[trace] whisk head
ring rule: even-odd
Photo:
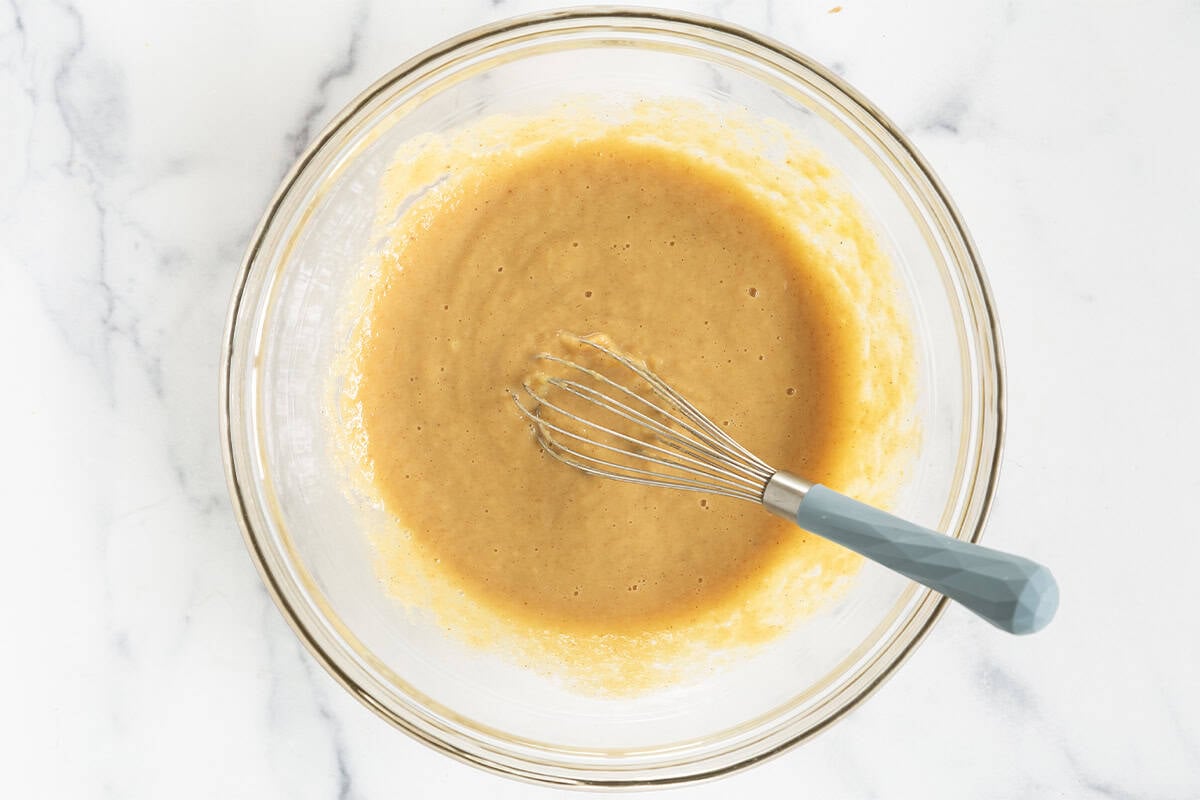
[[[642,363],[617,351],[602,337],[563,337],[582,348],[581,356],[593,356],[594,367],[545,352],[535,357],[546,368],[523,384],[523,394],[513,393],[515,404],[532,425],[538,443],[549,455],[585,473],[627,482],[727,496],[759,502],[775,470],[738,443]]]

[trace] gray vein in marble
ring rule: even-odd
[[[1192,755],[1196,762],[1200,764],[1200,749],[1180,715],[1176,700],[1167,689],[1167,685],[1160,676],[1157,684],[1162,700],[1162,707],[1171,722],[1176,737],[1186,751]]]
[[[154,282],[155,272],[169,271],[178,254],[155,249],[153,238],[123,212],[122,185],[129,183],[127,102],[120,71],[89,55],[86,21],[77,8],[64,4],[40,6],[37,24],[56,33],[55,45],[32,46],[9,75],[26,82],[24,92],[30,104],[27,140],[38,146],[26,148],[26,174],[17,178],[34,192],[42,187],[41,205],[55,209],[64,199],[73,204],[52,232],[69,233],[60,241],[38,241],[39,230],[12,229],[9,244],[18,246],[19,259],[35,281],[41,306],[63,342],[95,374],[95,403],[111,413],[100,418],[104,425],[120,426],[141,386],[129,379],[128,364],[141,373],[148,393],[161,402],[165,396],[165,382],[159,330],[150,326],[154,316],[144,303],[162,287]],[[108,578],[100,595],[91,599],[106,634],[110,680],[103,693],[107,707],[109,739],[122,743],[131,724],[126,701],[131,694],[129,675],[143,668],[143,651],[156,645],[152,636],[118,611],[112,576],[121,574],[112,545],[123,518],[144,509],[114,514],[104,489],[99,490],[93,557]],[[167,455],[178,483],[187,493],[186,464],[196,459],[175,453],[168,442]],[[190,504],[204,511],[218,508],[219,479],[210,494]],[[178,615],[182,621],[174,647],[190,632],[187,613]],[[113,797],[120,793],[110,775],[100,782]],[[22,9],[10,2],[24,32],[27,21]],[[144,269],[156,262],[167,270]],[[114,481],[124,475],[118,466]],[[149,257],[138,255],[145,248]]]
[[[9,0],[8,4],[12,11],[14,26],[22,43],[22,52],[24,52],[24,47],[26,43],[26,31],[19,5],[15,0]]]
[[[966,98],[967,92],[953,94],[933,108],[923,121],[919,123],[919,127],[922,131],[929,132],[941,131],[954,135],[960,134],[962,127],[963,121],[969,112],[969,106]]]
[[[287,136],[288,147],[293,158],[298,156],[309,143],[314,133],[314,127],[323,114],[329,103],[328,90],[333,83],[352,74],[358,65],[360,48],[367,25],[368,17],[368,7],[365,3],[358,6],[351,25],[349,40],[340,57],[331,67],[319,76],[315,100],[304,111],[301,121],[296,130]]]
[[[352,796],[352,779],[347,760],[346,747],[340,723],[332,714],[327,704],[322,701],[318,701],[318,712],[330,731],[330,735],[338,777],[338,800],[349,800]]]
[[[1034,711],[1035,703],[1033,694],[1029,688],[1015,677],[1010,671],[1000,668],[990,661],[982,660],[978,670],[978,679],[981,685],[987,688],[992,700],[1017,707],[1023,716],[1028,716]]]
[[[1113,800],[1145,800],[1145,795],[1126,790],[1112,782],[1099,780],[1085,774],[1082,766],[1076,758],[1068,750],[1065,755],[1068,763],[1077,776],[1078,786],[1091,792],[1096,796]]]
[[[215,514],[223,511],[228,507],[229,499],[223,483],[218,486],[210,487],[208,491],[201,492],[194,488],[195,481],[190,477],[190,471],[176,453],[174,447],[168,447],[167,452],[169,467],[176,481],[192,509],[205,518],[210,518]]]
[[[16,179],[11,187],[0,187],[8,197],[0,197],[0,210],[6,200],[15,205],[20,191],[28,181],[32,170],[31,154],[34,135],[32,120],[38,99],[38,95],[32,69],[28,63],[29,38],[22,10],[17,0],[8,0],[7,7],[11,14],[11,35],[6,29],[0,28],[0,45],[11,37],[20,43],[9,62],[4,61],[5,50],[0,47],[0,75],[12,81],[27,102],[31,120],[25,131],[24,146],[19,149],[23,173]],[[10,131],[15,127],[13,119],[18,116],[17,112],[8,110],[7,126]],[[7,221],[12,214],[0,214],[0,220]]]
[[[1079,759],[1073,749],[1074,743],[1074,737],[1065,736],[1062,740],[1062,753],[1065,760],[1076,777],[1076,785],[1091,792],[1099,797],[1115,800],[1144,800],[1147,796],[1144,792],[1133,789],[1128,789],[1111,780],[1102,779],[1091,773]]]
[[[90,162],[104,172],[113,172],[126,162],[125,144],[128,139],[128,113],[120,71],[105,61],[89,57],[86,51],[82,17],[70,6],[79,32],[78,45],[64,56],[61,67],[54,80],[55,93],[63,120],[74,143],[78,143],[87,154]]]
[[[68,310],[78,312],[79,306],[60,308],[49,285],[39,277],[39,289],[46,308],[51,312],[50,317],[71,349],[89,359],[98,370],[111,404],[115,390],[112,379],[111,358],[112,323],[115,304],[113,290],[107,280],[107,204],[101,199],[102,189],[100,180],[90,165],[84,161],[86,151],[92,149],[103,157],[105,148],[90,148],[82,143],[89,118],[72,107],[73,88],[71,82],[76,63],[85,46],[85,36],[82,15],[73,5],[55,4],[68,17],[74,32],[71,41],[58,57],[58,62],[51,81],[55,105],[59,119],[67,136],[67,149],[58,168],[64,175],[82,184],[80,196],[86,196],[94,212],[95,260],[91,267],[92,277],[84,279],[94,289],[89,298],[87,313],[94,318],[104,335],[98,344],[94,344],[90,336],[79,336],[82,326],[75,325],[76,320],[69,319]],[[68,273],[75,277],[81,277],[87,273],[76,265],[68,265]],[[114,103],[110,92],[106,106]]]
[[[54,69],[50,82],[58,121],[66,135],[65,151],[51,152],[30,170],[36,174],[48,168],[58,172],[74,185],[70,191],[90,206],[87,215],[75,215],[70,224],[85,235],[94,236],[94,246],[78,249],[87,253],[86,259],[60,265],[58,270],[33,270],[47,314],[69,347],[93,365],[110,409],[117,403],[116,363],[118,339],[144,377],[148,388],[157,400],[166,400],[167,377],[162,355],[161,331],[143,329],[150,324],[142,307],[147,292],[155,292],[154,277],[180,272],[192,262],[185,251],[162,244],[144,227],[120,211],[122,200],[164,178],[189,168],[180,158],[169,162],[163,174],[149,176],[122,197],[113,184],[119,179],[127,183],[132,177],[126,168],[127,106],[120,73],[103,62],[88,56],[85,20],[76,7],[60,4],[53,6],[71,33],[62,49],[53,57]],[[191,505],[207,516],[222,505],[223,483],[217,479],[197,488],[186,465],[191,454],[181,454],[173,444],[166,448],[169,466]],[[136,270],[137,263],[114,264],[114,239],[136,252],[147,249],[155,270]],[[31,81],[36,87],[36,76],[30,66]],[[238,236],[241,245],[250,233]]]
[[[959,79],[947,85],[948,92],[943,93],[940,98],[931,97],[931,108],[907,127],[925,133],[944,133],[953,136],[960,136],[967,132],[968,122],[972,130],[981,129],[990,133],[994,127],[989,121],[980,119],[978,114],[973,114],[971,99],[977,97],[977,88],[993,66],[1004,40],[1004,36],[993,36],[981,42],[981,46],[974,51],[972,58],[960,64]],[[1012,19],[1006,21],[1006,27],[1011,25]]]
[[[16,0],[8,0],[7,4],[11,12],[11,35],[19,42],[19,55],[24,57],[27,53],[28,45],[28,36],[21,9]],[[6,31],[0,28],[0,42],[3,42],[10,34]]]
[[[83,50],[85,40],[82,16],[74,6],[66,3],[55,3],[55,6],[65,12],[73,24],[74,30],[73,40],[68,46],[60,58],[52,80],[56,106],[69,137],[69,148],[64,165],[69,173],[76,164],[76,153],[77,133],[72,124],[78,117],[65,107],[67,91],[63,90],[69,80],[74,63]],[[81,123],[87,122],[85,118],[77,121]]]
[[[326,699],[325,686],[320,684],[320,669],[307,651],[299,645],[299,641],[289,635],[291,631],[285,631],[288,652],[293,655],[299,669],[281,669],[279,645],[272,633],[267,631],[265,637],[269,660],[274,666],[271,672],[272,678],[268,693],[268,717],[278,717],[281,701],[278,675],[284,674],[302,678],[306,688],[306,697],[312,701],[316,719],[320,722],[319,728],[325,735],[336,771],[337,793],[338,800],[349,800],[354,796],[352,775],[348,763],[347,748],[340,722],[333,712]],[[278,610],[273,602],[265,602],[264,607],[263,624],[269,628],[277,628]]]

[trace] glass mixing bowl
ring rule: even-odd
[[[379,177],[400,143],[425,133],[451,131],[493,114],[537,114],[568,97],[587,95],[693,99],[781,121],[821,149],[861,202],[893,257],[912,317],[920,370],[918,408],[923,442],[894,511],[917,522],[974,541],[982,531],[995,483],[1003,431],[1003,387],[1000,342],[986,282],[966,229],[935,175],[891,122],[827,70],[787,47],[725,23],[675,13],[617,9],[574,9],[510,20],[464,34],[409,61],[360,94],[314,141],[285,179],[254,235],[230,305],[221,376],[222,437],[230,492],[253,557],[280,610],[315,657],[345,688],[388,722],[447,754],[501,774],[555,784],[614,787],[670,784],[721,775],[779,753],[830,725],[878,687],[927,633],[945,602],[940,596],[867,563],[844,595],[779,640],[700,681],[628,699],[582,696],[499,656],[465,646],[420,615],[405,613],[376,578],[362,522],[366,510],[344,490],[324,414],[327,382],[346,326],[338,320],[339,305],[369,251]]]

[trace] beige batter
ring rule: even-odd
[[[398,522],[397,533],[383,536],[383,577],[411,576],[414,557],[460,598],[438,610],[449,627],[470,628],[450,605],[469,608],[473,626],[491,618],[501,628],[574,644],[568,662],[586,664],[588,648],[627,683],[632,659],[674,658],[683,640],[728,646],[770,638],[854,571],[858,559],[742,501],[606,481],[583,475],[542,454],[507,393],[530,373],[534,353],[556,346],[558,332],[602,333],[650,365],[743,444],[773,464],[874,501],[891,486],[879,478],[911,438],[908,336],[895,307],[891,272],[858,212],[814,154],[796,147],[780,164],[719,144],[728,134],[691,107],[648,106],[619,123],[578,126],[567,113],[532,125],[507,120],[452,142],[428,142],[397,160],[384,213],[390,239],[356,334],[349,419],[371,490]],[[441,166],[450,178],[405,209],[405,197]],[[663,121],[692,115],[691,133],[664,133]]]

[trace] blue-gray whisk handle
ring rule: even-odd
[[[1001,629],[1018,635],[1036,632],[1049,623],[1057,610],[1059,599],[1058,587],[1050,571],[1044,566],[1023,557],[1005,553],[950,537],[914,524],[819,485],[804,488],[803,481],[781,472],[775,497],[786,497],[787,483],[794,480],[802,497],[798,504],[771,502],[771,492],[763,500],[771,511],[792,517],[800,527],[844,546],[950,598]]]

